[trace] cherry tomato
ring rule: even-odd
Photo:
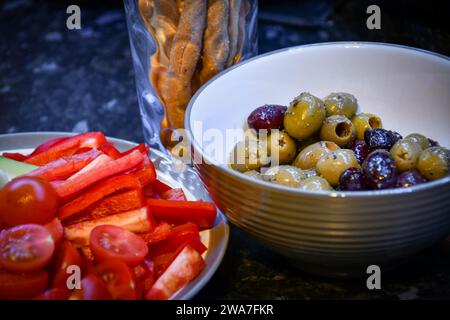
[[[145,259],[142,263],[134,268],[134,272],[139,281],[141,282],[145,293],[146,292],[152,287],[156,280],[156,273],[155,264],[154,262],[147,259]]]
[[[123,300],[132,300],[141,299],[142,295],[141,288],[138,284],[135,276],[132,270],[122,261],[115,259],[111,259],[103,262],[96,266],[95,270],[95,274],[105,282],[108,289],[114,299]]]
[[[52,257],[55,247],[54,241],[48,229],[41,225],[29,224],[14,227],[4,230],[0,234],[0,265],[5,269],[12,272],[29,272],[39,270],[46,266]]]
[[[56,192],[50,184],[44,180],[34,177],[19,177],[6,184],[2,190],[2,194],[0,197],[0,219],[7,225],[12,226],[29,223],[44,224],[48,223],[54,218],[58,205],[58,198]]]
[[[51,222],[45,225],[46,228],[48,229],[52,236],[55,242],[55,244],[59,244],[63,239],[64,233],[64,228],[58,218],[54,218]]]
[[[60,287],[67,288],[67,279],[70,274],[67,273],[67,268],[72,265],[75,265],[81,267],[82,263],[80,255],[77,249],[68,241],[64,241],[58,249],[52,261],[50,266],[51,274],[51,279],[50,284],[51,288]]]
[[[71,300],[110,300],[112,297],[107,287],[103,281],[97,276],[93,274],[89,274],[81,280],[81,289],[76,289],[70,297]]]
[[[44,291],[46,287],[48,280],[48,275],[46,271],[41,271],[30,273],[18,274],[0,270],[0,300],[5,299],[27,299],[32,298],[38,295]]]
[[[66,288],[53,288],[47,290],[41,294],[32,299],[35,300],[67,300],[70,296],[72,291]]]
[[[148,248],[145,242],[142,238],[123,228],[112,225],[100,225],[93,229],[90,234],[90,246],[96,260],[101,262],[110,259],[118,259],[124,262],[130,266],[136,266],[143,261],[148,252]]]

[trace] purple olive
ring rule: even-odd
[[[431,147],[433,147],[440,146],[438,142],[429,138],[428,139],[430,148]]]
[[[339,182],[339,189],[342,190],[354,191],[363,190],[367,190],[367,186],[365,180],[364,175],[361,169],[353,167],[347,169],[340,175]]]
[[[409,170],[402,173],[398,176],[397,183],[396,187],[400,188],[404,187],[408,187],[423,183],[427,181],[417,170]]]
[[[355,140],[350,146],[349,148],[354,151],[356,158],[361,165],[369,153],[369,150],[367,145],[365,141],[363,140]]]
[[[283,124],[284,115],[287,109],[287,106],[275,105],[265,105],[255,109],[255,110],[251,112],[247,120],[249,128],[257,130],[266,129],[268,130],[273,129],[281,129]]]
[[[402,135],[395,131],[392,131],[390,130],[388,131],[391,136],[392,140],[393,140],[393,144],[394,144],[399,140],[403,139]]]
[[[364,136],[365,141],[368,146],[370,150],[383,149],[388,150],[393,146],[395,142],[394,143],[395,138],[394,137],[390,132],[386,130],[381,128],[376,128],[378,129],[367,130],[365,131]]]
[[[388,151],[380,149],[377,149],[369,154],[363,163],[363,172],[365,176],[366,184],[372,189],[384,189],[391,188],[395,186],[397,181],[397,169],[395,163],[395,161]]]

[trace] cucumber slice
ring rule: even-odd
[[[21,162],[17,161],[1,156],[0,157],[0,170],[1,170],[5,173],[9,180],[10,180],[18,176],[32,171],[38,168],[38,166],[36,166]]]

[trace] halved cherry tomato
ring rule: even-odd
[[[69,177],[82,169],[100,155],[102,154],[100,150],[95,149],[91,149],[81,154],[76,154],[72,156],[68,156],[57,159],[42,166],[26,174],[26,176],[33,176],[41,178],[47,181],[63,180]]]
[[[93,274],[89,274],[81,280],[81,289],[76,289],[70,297],[71,300],[108,300],[113,299],[108,289],[106,284],[97,276]]]
[[[64,233],[64,229],[59,219],[58,218],[54,218],[51,222],[45,225],[45,226],[49,231],[50,232],[55,243],[55,245],[58,245],[61,241],[63,239]]]
[[[140,299],[143,293],[139,291],[139,287],[137,284],[137,280],[133,272],[126,264],[119,260],[113,259],[104,261],[95,267],[95,274],[105,282],[108,289],[113,298],[119,300],[131,300]]]
[[[66,240],[61,243],[61,245],[56,252],[50,265],[50,271],[51,277],[50,284],[50,288],[61,287],[67,288],[67,278],[71,275],[67,273],[67,268],[72,265],[79,266],[81,269],[82,263],[80,255],[78,251],[69,241]]]
[[[112,225],[103,225],[95,227],[91,232],[90,237],[90,246],[96,260],[101,262],[110,259],[118,259],[130,266],[136,266],[143,261],[148,252],[148,248],[144,240],[135,234],[126,230],[126,229]]]
[[[69,289],[65,288],[52,288],[47,290],[41,294],[33,298],[33,300],[67,300],[70,296],[72,292]]]
[[[147,199],[147,203],[153,214],[156,219],[179,225],[188,222],[194,223],[201,229],[207,229],[213,227],[217,212],[216,206],[212,202],[194,201],[176,201],[161,199]]]
[[[24,162],[36,165],[43,165],[49,162],[53,161],[57,159],[65,156],[69,156],[75,154],[79,149],[86,148],[97,148],[107,142],[105,136],[100,132],[89,132],[67,138],[52,145],[44,151],[39,153],[30,155]]]
[[[191,281],[202,271],[205,265],[204,261],[199,253],[189,246],[186,246],[177,256],[167,269],[158,279],[149,291],[146,293],[145,298],[148,300],[156,300],[169,299],[172,295]]]
[[[14,272],[28,272],[40,270],[47,265],[51,258],[55,248],[55,244],[51,234],[44,226],[32,224],[27,224],[18,226],[5,230],[0,233],[0,266],[9,271]]]
[[[29,299],[34,297],[40,294],[45,290],[48,280],[48,273],[44,271],[40,271],[31,273],[21,273],[23,274],[11,273],[0,269],[0,300],[9,299]]]
[[[45,224],[50,222],[54,218],[58,205],[58,198],[55,191],[49,183],[39,178],[31,177],[19,177],[9,182],[2,190],[0,197],[0,220],[4,223],[11,226],[29,223]]]

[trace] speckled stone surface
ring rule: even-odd
[[[31,131],[75,131],[100,130],[111,136],[137,141],[143,139],[134,83],[134,79],[123,7],[120,1],[110,1],[97,4],[87,1],[78,1],[82,14],[82,30],[69,31],[65,28],[67,3],[60,1],[7,0],[0,3],[0,133]],[[450,299],[450,238],[406,262],[400,269],[382,276],[382,290],[368,291],[365,280],[336,280],[317,277],[304,273],[283,258],[269,251],[232,226],[227,253],[217,273],[196,298],[203,299],[436,299]],[[431,11],[430,6],[423,10],[414,3],[401,7],[407,2],[399,0],[395,6],[391,1],[382,2],[382,31],[369,31],[365,26],[367,1],[270,1],[260,1],[260,53],[288,46],[307,43],[343,40],[362,40],[392,42],[415,46],[448,55],[450,51],[450,30],[438,7]],[[290,14],[290,24],[271,22],[278,14]]]

